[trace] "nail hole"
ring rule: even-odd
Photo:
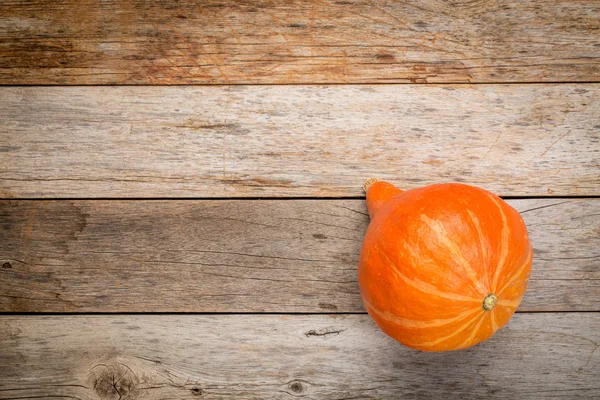
[[[12,266],[9,262],[5,262],[2,266],[4,269],[8,269],[12,268]]]
[[[202,395],[203,392],[202,391],[200,388],[192,388],[191,391],[193,395],[198,396]]]

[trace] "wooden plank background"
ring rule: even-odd
[[[150,399],[303,398],[314,399],[477,398],[600,398],[600,133],[600,2],[593,0],[552,1],[327,0],[238,2],[227,0],[148,2],[139,0],[81,1],[8,0],[0,2],[0,216],[0,398]],[[356,280],[357,257],[368,220],[360,184],[373,175],[408,189],[446,180],[478,185],[504,196],[525,218],[534,248],[534,264],[527,294],[512,321],[487,342],[458,353],[420,353],[401,346],[380,332],[363,311]]]
[[[0,311],[77,312],[364,312],[357,285],[357,263],[362,239],[368,223],[364,200],[194,201],[6,201],[0,201],[0,263],[9,263],[11,267],[0,270]],[[600,259],[600,199],[539,199],[509,201],[525,218],[534,248],[534,264],[529,286],[520,311],[600,311],[600,272],[597,267]]]
[[[517,314],[507,327],[499,331],[492,339],[465,351],[450,353],[422,353],[401,346],[379,331],[367,315],[283,315],[228,315],[208,316],[184,315],[72,316],[0,316],[3,334],[0,339],[3,356],[0,360],[1,377],[0,396],[7,399],[73,397],[77,399],[231,399],[291,399],[300,397],[309,399],[456,398],[598,398],[599,392],[600,351],[596,351],[600,336],[600,315],[585,313]]]
[[[324,0],[305,1],[261,0],[249,3],[230,0],[184,1],[168,3],[131,0],[100,2],[68,0],[54,1],[50,7],[45,1],[6,0],[1,3],[2,26],[0,69],[0,84],[149,84],[336,83],[426,82],[568,82],[600,80],[600,47],[599,43],[600,5],[596,0],[465,1],[413,0],[402,1]]]
[[[134,197],[221,197],[362,196],[362,183],[372,175],[390,180],[405,189],[442,181],[468,182],[507,196],[600,195],[600,85],[582,84],[574,85],[490,85],[420,86],[410,85],[150,87],[63,87],[5,88],[0,106],[0,136],[3,142],[1,197],[41,198]]]

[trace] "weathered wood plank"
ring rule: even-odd
[[[10,201],[0,201],[0,265],[7,263],[11,266],[0,269],[0,311],[19,312],[364,312],[358,290],[356,269],[359,251],[368,220],[363,200],[160,201]],[[600,199],[569,200],[544,199],[540,200],[509,200],[511,204],[521,211],[529,227],[535,255],[530,285],[520,311],[600,311]]]
[[[456,398],[517,398],[521,399],[574,398],[598,398],[600,391],[600,353],[597,348],[600,337],[600,313],[517,314],[509,324],[488,341],[468,350],[452,353],[422,353],[403,347],[379,331],[366,315],[335,316],[321,315],[305,316],[239,315],[200,316],[194,315],[64,316],[0,316],[0,396],[5,399],[20,399],[41,396],[50,398],[105,399],[203,399],[290,399],[300,397],[309,399]]]
[[[148,84],[301,83],[458,82],[515,82],[600,81],[600,48],[599,44],[600,6],[596,0],[573,0],[566,2],[547,0],[517,1],[513,0],[440,2],[436,0],[395,2],[390,0],[363,1],[314,0],[310,1],[262,0],[249,3],[226,0],[159,2],[128,0],[104,2],[56,1],[50,6],[44,1],[5,0],[0,5],[0,51],[0,84]]]
[[[478,185],[503,195],[600,195],[600,85],[508,85],[438,86],[378,85],[339,86],[117,87],[2,87],[0,105],[0,141],[4,159],[0,168],[0,196],[5,197],[36,198],[41,197],[203,197],[362,196],[362,182],[372,175],[392,181],[404,189],[442,181],[460,181]]]

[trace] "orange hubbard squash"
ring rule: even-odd
[[[531,267],[533,253],[525,224],[518,212],[498,197],[480,188],[454,183],[436,184],[404,192],[388,183],[371,179],[366,182],[367,205],[371,218],[360,254],[358,276],[361,294],[366,310],[379,327],[390,336],[405,345],[422,351],[445,351],[467,348],[487,339],[508,322],[520,303],[526,289]]]

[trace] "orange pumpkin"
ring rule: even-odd
[[[480,188],[454,183],[432,185],[404,192],[387,182],[369,180],[365,185],[369,213],[371,217],[360,254],[358,276],[362,299],[368,313],[383,331],[406,346],[425,351],[447,351],[470,347],[492,336],[494,332],[507,323],[520,303],[526,289],[531,267],[533,254],[526,227],[519,213],[498,197]]]

